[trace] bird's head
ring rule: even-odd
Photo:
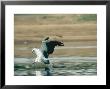
[[[56,41],[51,41],[51,44],[52,42],[54,46],[64,46],[64,43],[60,41],[58,41],[54,40]]]
[[[64,46],[64,43],[63,42],[57,41],[57,45],[60,46]]]

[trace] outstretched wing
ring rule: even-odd
[[[36,48],[34,48],[33,50],[32,48],[32,53],[36,55],[37,58],[41,58],[43,54],[42,53],[40,49]]]

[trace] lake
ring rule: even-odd
[[[50,70],[49,68],[48,70],[48,65],[44,65],[46,64],[40,63],[32,64],[33,60],[32,58],[15,58],[14,65],[14,75],[17,76],[96,76],[97,74],[97,58],[95,57],[82,57],[74,56],[72,57],[59,57],[49,58],[51,63],[51,65],[49,65]]]

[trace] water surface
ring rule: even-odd
[[[97,64],[96,57],[59,57],[57,58],[49,58],[52,66],[50,69],[51,70],[48,70],[48,66],[42,63],[32,64],[33,59],[31,58],[15,58],[14,65],[14,75],[17,76],[90,76],[90,75],[92,76],[97,75]]]

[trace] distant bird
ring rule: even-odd
[[[49,40],[49,37],[47,37],[42,41],[41,48],[33,48],[32,50],[32,54],[33,52],[36,56],[36,60],[35,58],[34,63],[39,62],[43,62],[45,64],[50,64],[49,59],[48,60],[49,55],[53,53],[54,51],[55,46],[64,46],[64,43],[60,41],[54,40]]]

